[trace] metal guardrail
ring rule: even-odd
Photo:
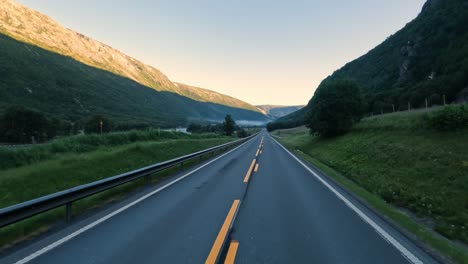
[[[44,143],[28,144],[16,144],[4,143],[0,143],[0,147],[9,148],[23,148],[36,146],[41,145]]]
[[[104,191],[152,174],[175,166],[199,157],[203,155],[213,153],[218,150],[226,148],[243,143],[256,136],[256,134],[249,137],[227,143],[187,155],[170,160],[158,163],[145,167],[90,183],[82,185],[35,199],[8,207],[0,209],[0,228],[61,206],[66,206],[66,218],[67,222],[71,220],[72,214],[72,204],[73,202]]]

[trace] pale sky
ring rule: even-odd
[[[97,0],[17,0],[25,5],[48,15],[64,26],[89,36],[159,69],[172,80],[209,89],[235,97],[255,105],[262,104],[297,105],[307,103],[320,81],[348,62],[362,55],[383,41],[417,16],[426,0],[284,0],[278,1],[264,0]]]

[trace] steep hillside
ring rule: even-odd
[[[424,106],[426,97],[431,104],[441,104],[444,94],[447,102],[466,101],[468,92],[468,2],[464,0],[427,0],[419,16],[395,34],[389,37],[381,44],[363,56],[347,64],[327,78],[347,77],[356,80],[361,87],[367,106],[367,112],[379,112],[383,109],[391,109],[393,104],[397,110],[406,110],[409,101],[411,107],[415,108]],[[304,115],[296,115],[295,121],[299,120]]]
[[[69,57],[63,56],[16,40],[0,33],[0,111],[11,105],[20,105],[35,109],[60,119],[72,122],[82,122],[93,115],[100,114],[107,116],[117,123],[144,124],[165,127],[183,126],[192,121],[202,120],[221,121],[226,114],[230,114],[237,120],[265,121],[266,117],[258,112],[211,103],[200,102],[172,93],[164,91],[158,91],[142,85],[132,80],[79,62]]]
[[[232,107],[258,111],[256,108],[246,103],[224,95],[205,90],[202,92],[196,88],[188,86],[180,87],[174,83],[158,70],[126,55],[115,49],[62,26],[47,16],[26,7],[11,0],[1,0],[0,11],[0,33],[7,35],[19,41],[27,43],[64,56],[70,57],[84,64],[113,73],[116,75],[128,78],[144,86],[149,87],[157,91],[175,93],[192,99],[197,101],[214,103]]]
[[[209,102],[238,108],[250,110],[258,112],[259,110],[254,106],[235,98],[225,95],[209,90],[180,83],[173,83],[178,89],[179,94],[197,101],[204,102]]]
[[[160,91],[164,91],[177,92],[177,87],[164,75],[159,71],[132,58],[111,47],[62,26],[47,16],[26,7],[11,0],[2,0],[0,8],[0,32],[10,36],[20,41],[34,45],[59,54],[71,57],[78,61],[97,68],[112,72],[118,75],[129,78],[139,83]]]
[[[260,105],[256,106],[263,114],[268,115],[276,119],[287,115],[300,109],[304,107],[304,105],[294,106],[290,106],[270,105]]]

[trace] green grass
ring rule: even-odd
[[[27,165],[46,160],[68,153],[85,153],[93,151],[103,147],[107,147],[118,146],[131,143],[138,142],[159,141],[171,139],[201,139],[206,138],[223,137],[215,134],[200,134],[188,135],[183,133],[163,131],[153,130],[147,131],[140,131],[118,132],[100,135],[96,134],[73,136],[55,140],[43,145],[38,145],[33,147],[21,148],[0,148],[0,169],[5,169]]]
[[[293,129],[276,131],[272,134],[278,136],[288,148],[301,151],[311,162],[369,203],[376,209],[442,253],[461,263],[468,263],[468,253],[465,245],[468,241],[468,165],[468,133],[466,129],[453,132],[440,132],[422,127],[424,114],[411,112],[364,119],[347,134],[336,138],[324,139],[310,136],[305,127]],[[403,210],[410,210],[412,214],[405,214]],[[452,240],[446,239],[436,233],[437,232]]]
[[[234,139],[227,137],[206,138],[202,135],[194,138],[168,139],[157,141],[145,141],[120,145],[104,144],[96,150],[82,153],[70,152],[52,156],[48,159],[23,166],[0,171],[0,208],[12,205],[76,186],[91,182],[138,168],[225,143]],[[52,224],[64,216],[64,208],[57,209],[0,229],[0,249],[11,246],[16,242],[32,237],[49,229]],[[75,214],[80,213],[114,200],[126,194],[143,186],[147,183],[144,178],[98,194],[74,203],[73,209]],[[176,172],[180,168],[174,168],[155,174],[151,176],[152,181],[156,182],[167,176]],[[195,160],[184,165],[188,167],[198,161]]]

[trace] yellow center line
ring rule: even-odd
[[[228,252],[224,263],[227,264],[233,264],[235,263],[235,259],[239,244],[239,242],[237,241],[232,241],[228,250]]]
[[[253,169],[255,164],[256,160],[254,159],[251,164],[247,172],[243,182],[246,183],[248,182]]]
[[[254,172],[257,172],[259,167],[259,166],[258,162],[255,167]]]
[[[240,203],[240,200],[234,200],[234,201],[223,224],[219,233],[205,262],[205,264],[215,264],[217,260],[221,250],[223,244],[225,240],[233,220],[236,212]]]
[[[256,153],[256,156],[260,155],[259,154],[260,149],[258,149]]]

